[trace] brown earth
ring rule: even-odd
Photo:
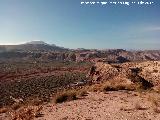
[[[152,93],[148,94],[143,94],[139,95],[139,93],[135,92],[118,91],[116,92],[109,92],[103,93],[99,92],[93,93],[94,92],[89,93],[87,97],[74,101],[64,103],[55,105],[54,103],[50,103],[50,104],[44,106],[44,108],[42,112],[45,116],[35,119],[38,120],[159,120],[160,114],[155,112],[154,109],[152,101],[149,101],[149,98],[151,98]],[[155,94],[158,96],[159,98],[159,94]]]
[[[100,92],[89,92],[87,96],[79,98],[78,100],[63,103],[59,104],[56,104],[52,102],[43,106],[43,108],[41,112],[41,116],[40,116],[34,119],[37,120],[159,120],[160,114],[160,110],[159,103],[155,105],[155,100],[154,102],[155,95],[158,100],[160,96],[159,94],[150,92],[151,93],[141,93],[130,91],[131,92],[123,91],[113,91],[115,92],[109,91],[111,92],[104,92],[106,93]],[[0,120],[10,120],[10,116],[4,113],[5,114],[0,114]]]

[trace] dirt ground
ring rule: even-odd
[[[144,94],[135,92],[119,91],[114,91],[112,92],[108,92],[104,93],[100,92],[92,92],[88,93],[88,95],[77,100],[63,103],[59,104],[50,103],[50,104],[45,105],[42,111],[43,117],[36,118],[36,120],[159,120],[160,118],[160,113],[158,106],[156,106],[156,110],[154,109],[152,97],[156,95],[151,93],[147,94]]]
[[[124,91],[110,91],[106,92],[90,92],[85,96],[81,97],[77,100],[61,103],[55,104],[52,100],[51,102],[44,105],[43,106],[40,117],[35,118],[35,120],[160,120],[160,94],[159,94],[155,92],[144,92]],[[0,120],[10,120],[8,115],[6,114],[8,113],[2,113],[4,114],[0,114]]]

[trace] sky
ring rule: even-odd
[[[127,49],[160,49],[160,0],[143,0],[145,2],[154,2],[154,4],[148,5],[144,5],[133,4],[129,6],[127,5],[119,5],[109,4],[105,5],[95,4],[94,5],[88,4],[81,4],[81,2],[93,1],[98,2],[98,1],[103,2],[115,1],[119,2],[127,0],[63,0],[0,0],[0,44],[19,44],[35,40],[40,40],[50,44],[54,44],[68,48],[81,48],[104,49],[114,49],[118,48]],[[142,0],[128,0],[130,2],[137,2]]]

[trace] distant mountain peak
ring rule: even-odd
[[[26,44],[40,45],[38,44],[42,45],[49,45],[43,41],[39,40],[35,40],[30,42],[24,43]]]

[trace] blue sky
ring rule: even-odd
[[[105,6],[97,5],[81,5],[80,2],[85,0],[22,0],[0,0],[0,44],[16,44],[23,43],[34,40],[41,40],[45,42],[69,48],[96,48],[100,49],[111,48],[136,49],[159,49],[160,43],[160,2],[157,0],[143,0],[146,1],[151,1],[156,2],[152,5],[133,5],[129,6],[123,5],[103,5]],[[130,1],[141,1],[139,0],[127,0]],[[110,1],[108,0],[98,0],[101,1]],[[117,1],[126,1],[124,0],[114,0]],[[94,1],[92,0],[87,0],[85,1]]]

